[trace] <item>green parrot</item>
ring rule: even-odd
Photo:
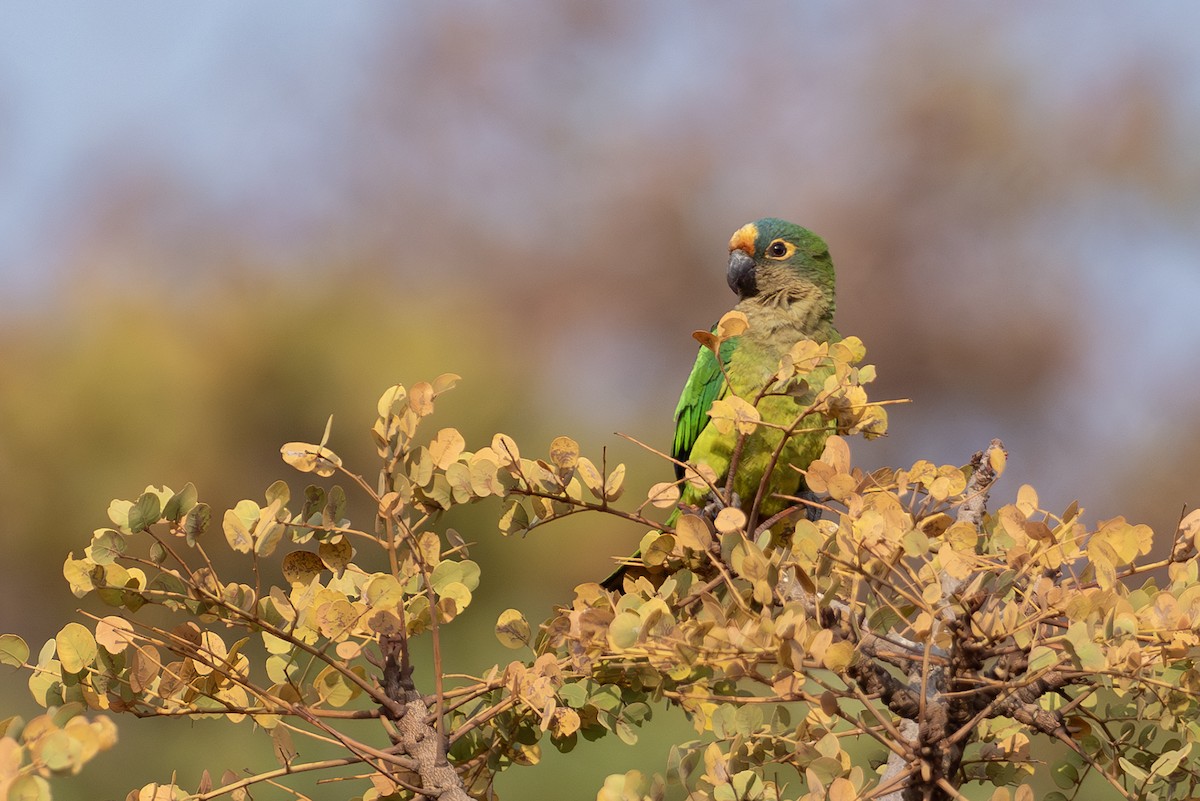
[[[724,483],[738,437],[737,432],[722,434],[707,415],[714,401],[727,395],[731,385],[735,394],[751,402],[777,371],[780,360],[799,339],[832,342],[842,339],[831,323],[835,307],[835,271],[825,242],[809,230],[777,218],[764,218],[740,227],[730,239],[727,281],[739,300],[734,309],[744,314],[750,326],[743,334],[724,341],[720,347],[720,365],[712,350],[702,345],[675,411],[675,434],[671,454],[674,460],[707,464],[718,475],[717,487]],[[774,468],[758,511],[760,522],[792,505],[777,494],[796,496],[803,491],[803,479],[795,468],[804,469],[823,452],[829,430],[802,432],[790,438]],[[759,484],[782,437],[782,431],[760,425],[745,441],[732,487],[748,516],[758,494]],[[757,404],[762,421],[787,426],[794,422],[799,407],[792,397],[768,396]],[[628,570],[639,571],[638,554],[601,583],[607,589],[621,591]],[[684,483],[680,501],[682,505],[701,506],[710,492]],[[667,522],[673,526],[680,513],[677,508]],[[676,477],[682,480],[685,470],[676,464]]]

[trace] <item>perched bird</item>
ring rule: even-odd
[[[730,239],[727,281],[740,300],[734,308],[747,318],[749,330],[720,344],[720,361],[710,348],[702,346],[675,410],[675,434],[671,453],[674,460],[707,464],[718,476],[717,486],[723,486],[739,434],[720,432],[707,415],[713,403],[731,391],[751,403],[771,379],[784,355],[801,339],[832,342],[842,339],[831,323],[835,307],[835,272],[825,241],[809,230],[777,218],[764,218],[740,227]],[[829,431],[821,429],[791,436],[772,472],[757,513],[762,521],[792,505],[778,494],[795,496],[805,489],[799,472],[821,455]],[[778,429],[760,425],[744,442],[732,488],[749,516],[762,478],[784,433]],[[785,426],[792,425],[799,410],[793,397],[767,396],[756,405],[763,422]],[[693,506],[703,504],[710,491],[684,483],[680,503]],[[609,590],[620,590],[627,570],[638,571],[636,554],[631,565],[622,565],[601,584]],[[676,478],[684,478],[683,467],[676,465]],[[679,514],[677,509],[667,523],[673,525]]]

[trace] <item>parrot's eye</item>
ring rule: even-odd
[[[782,259],[790,256],[796,250],[793,246],[781,239],[776,239],[767,247],[766,254],[769,258]]]

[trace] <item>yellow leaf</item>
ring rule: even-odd
[[[353,604],[343,598],[328,603],[324,603],[317,607],[315,614],[316,621],[322,634],[331,639],[338,640],[344,639],[357,620],[358,616],[358,611]]]
[[[236,512],[232,509],[226,511],[223,518],[223,530],[230,547],[240,553],[249,553],[253,545],[252,537],[247,527]]]
[[[647,543],[643,543],[640,549],[642,553],[642,562],[648,566],[655,567],[665,564],[675,548],[676,542],[674,537],[668,534],[660,534]]]
[[[945,541],[938,550],[938,561],[942,570],[952,578],[960,580],[969,577],[972,567],[971,562],[967,556],[955,549],[951,543]]]
[[[568,737],[578,731],[581,725],[581,719],[578,713],[573,709],[560,707],[556,709],[551,719],[549,728],[554,736],[563,737]]]
[[[707,550],[712,543],[712,536],[707,524],[703,519],[696,515],[686,514],[680,517],[676,524],[675,536],[679,544],[683,547],[698,551]]]
[[[807,647],[808,652],[819,661],[823,661],[825,654],[832,643],[833,633],[830,629],[821,629],[815,635]]]
[[[850,452],[848,444],[841,436],[833,435],[827,439],[823,453],[820,458],[821,462],[832,467],[835,471],[845,473],[850,471]]]
[[[592,494],[599,499],[604,499],[604,486],[605,482],[604,477],[599,469],[591,460],[585,457],[580,457],[576,466],[579,476]]]
[[[811,462],[806,472],[806,483],[809,489],[815,493],[824,493],[828,491],[828,484],[837,474],[835,469],[820,459]]]
[[[739,434],[749,434],[755,431],[761,418],[757,409],[747,401],[735,395],[715,401],[710,408],[708,413],[717,429],[721,434],[730,434],[735,428]]]
[[[717,336],[722,340],[737,336],[745,332],[749,327],[748,319],[741,311],[732,310],[723,315],[717,325]]]
[[[549,453],[551,462],[555,465],[558,475],[564,479],[573,472],[578,462],[580,449],[577,443],[571,438],[564,436],[558,436],[551,442]]]
[[[1192,511],[1182,518],[1178,526],[1179,538],[1186,538],[1194,540],[1197,534],[1200,533],[1200,507]]]
[[[377,407],[379,417],[384,418],[394,415],[398,413],[402,405],[407,399],[407,392],[404,386],[398,384],[391,387],[382,394],[378,402]]]
[[[491,448],[496,454],[499,460],[499,466],[504,467],[520,463],[520,453],[516,443],[510,436],[500,433],[496,433],[493,438]]]
[[[454,503],[465,503],[472,499],[472,479],[470,467],[461,462],[454,462],[446,469],[445,476],[451,490]]]
[[[604,488],[604,499],[610,501],[615,501],[623,494],[624,488],[623,484],[625,476],[626,469],[624,464],[618,464],[609,475],[605,481]]]
[[[277,497],[269,506],[262,510],[252,533],[256,553],[263,556],[270,556],[285,532],[285,526],[277,520],[276,516],[282,508],[282,498]]]
[[[726,507],[717,514],[714,524],[717,531],[723,534],[727,534],[737,531],[745,526],[747,519],[745,513],[741,509],[734,507]]]
[[[827,669],[839,673],[845,670],[853,661],[855,649],[853,644],[847,640],[841,640],[830,645],[826,650],[822,658],[822,662]]]
[[[847,779],[843,777],[837,777],[832,781],[828,790],[828,796],[829,801],[855,801],[859,798],[859,794],[855,789],[853,784]]]
[[[851,335],[837,343],[833,343],[830,347],[831,354],[836,354],[837,357],[851,363],[858,363],[866,356],[866,347],[859,337]]]
[[[490,495],[504,495],[504,490],[497,473],[498,467],[491,459],[481,458],[477,455],[471,460],[469,468],[472,492],[480,498]]]
[[[974,553],[979,539],[979,533],[975,526],[965,522],[954,522],[944,531],[943,538],[961,552],[968,553]]]
[[[664,509],[673,507],[678,501],[680,496],[680,490],[677,484],[672,482],[664,482],[653,485],[648,492],[648,499],[652,505],[658,508]]]
[[[332,476],[341,465],[341,459],[332,451],[326,447],[300,442],[289,442],[281,447],[281,454],[284,461],[301,472],[313,472],[322,477]]]
[[[1026,540],[1025,515],[1014,505],[1006,505],[1001,508],[997,514],[1004,532],[1017,543],[1022,543]]]
[[[1036,491],[1032,486],[1025,484],[1020,487],[1017,494],[1016,507],[1027,517],[1038,511],[1039,507],[1038,503],[1039,501]]]
[[[461,376],[453,373],[444,373],[435,378],[432,383],[432,387],[435,395],[439,395],[455,387],[458,381],[461,380]]]
[[[109,653],[115,655],[124,651],[134,639],[134,629],[132,624],[123,618],[116,616],[108,616],[101,619],[96,626],[96,641]]]
[[[354,554],[354,550],[349,538],[344,535],[338,535],[319,544],[318,551],[320,561],[336,575],[340,575],[341,571],[348,565]]]
[[[285,556],[282,561],[281,569],[285,579],[292,585],[306,585],[326,567],[316,554],[306,551],[293,551]]]
[[[413,412],[422,417],[429,415],[434,411],[434,406],[433,401],[435,394],[433,386],[427,382],[419,382],[411,388],[409,396],[409,405]]]
[[[428,447],[436,467],[444,470],[461,455],[465,447],[465,440],[459,431],[453,428],[442,428]]]
[[[715,470],[711,466],[704,462],[689,462],[686,469],[685,474],[690,486],[702,490],[715,486],[717,480],[717,476]]]
[[[922,592],[922,597],[926,604],[933,606],[942,600],[942,588],[940,584],[934,584],[932,583],[925,586]]]
[[[523,647],[528,643],[531,632],[529,624],[521,612],[510,608],[501,613],[496,624],[496,635],[501,644],[508,648],[515,649]]]

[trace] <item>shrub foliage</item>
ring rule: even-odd
[[[1042,509],[1035,489],[1023,485],[1010,503],[989,510],[989,493],[1005,466],[1004,446],[995,441],[963,467],[919,461],[906,468],[865,472],[852,464],[848,438],[886,432],[885,404],[869,401],[865,388],[875,376],[859,340],[831,344],[798,342],[759,398],[730,397],[713,408],[714,424],[744,436],[762,424],[755,407],[766,395],[790,395],[797,405],[789,436],[810,432],[814,421],[832,432],[822,456],[805,471],[822,518],[802,513],[815,501],[797,497],[789,515],[756,521],[731,502],[732,477],[720,482],[704,465],[689,465],[684,479],[630,493],[623,468],[561,436],[537,459],[503,433],[473,451],[456,428],[431,426],[436,401],[459,380],[453,374],[383,392],[373,433],[381,464],[375,482],[343,463],[327,442],[284,444],[283,461],[319,480],[296,495],[285,481],[218,513],[193,488],[150,487],[135,499],[114,501],[80,557],[68,557],[63,573],[76,597],[94,596],[99,612],[68,623],[35,654],[18,635],[0,635],[0,662],[23,668],[44,715],[0,721],[0,798],[50,799],[53,775],[74,772],[117,740],[111,715],[219,718],[261,730],[272,742],[280,767],[254,775],[227,773],[190,790],[164,781],[133,789],[129,799],[246,799],[254,786],[309,772],[359,765],[358,799],[489,798],[498,771],[538,763],[542,748],[586,752],[586,741],[612,735],[632,744],[656,707],[675,703],[688,715],[697,736],[670,749],[661,775],[613,774],[597,792],[602,801],[661,799],[681,785],[693,800],[981,797],[1031,799],[1034,780],[1058,785],[1042,799],[1066,801],[1093,775],[1124,798],[1167,799],[1197,794],[1200,681],[1200,587],[1195,539],[1200,513],[1187,514],[1156,558],[1152,531],[1119,518],[1085,526],[1077,503],[1060,512]],[[644,526],[639,573],[617,594],[587,582],[540,626],[510,608],[496,620],[496,635],[517,657],[476,677],[446,666],[442,647],[485,576],[461,536],[441,523],[446,509],[491,501],[503,535],[522,534],[567,516],[587,515],[598,529],[612,515]],[[673,527],[659,521],[688,481],[709,490],[714,503],[684,510]],[[340,746],[338,759],[303,762],[294,743],[306,737]],[[363,495],[377,512],[364,526],[346,519],[347,492]],[[729,318],[703,342],[713,348],[742,324]],[[413,643],[427,638],[429,658],[415,658]]]

